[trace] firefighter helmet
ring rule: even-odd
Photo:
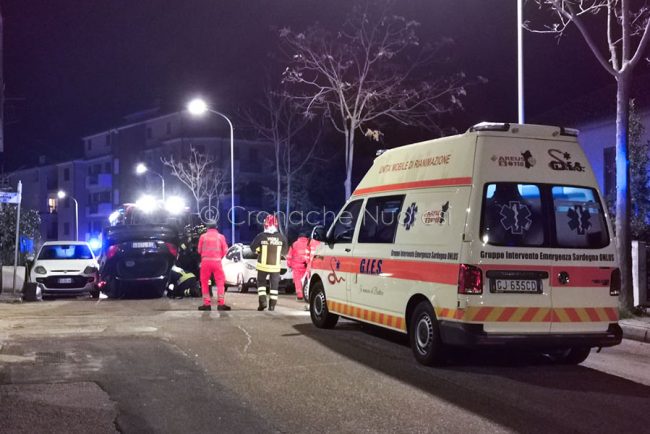
[[[264,230],[266,230],[272,227],[278,228],[278,220],[276,216],[274,215],[269,215],[265,217],[264,222]]]

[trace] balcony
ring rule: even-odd
[[[86,189],[108,189],[112,188],[112,175],[108,173],[100,173],[98,174],[89,175],[86,179]]]
[[[87,207],[87,217],[109,216],[113,210],[113,205],[109,202],[100,202],[98,203],[92,204]]]

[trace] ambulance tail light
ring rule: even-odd
[[[616,268],[616,269],[612,271],[610,282],[610,295],[613,296],[618,296],[620,295],[621,285],[621,276],[620,269]]]
[[[483,293],[483,283],[482,272],[480,268],[471,265],[461,264],[459,269],[458,286],[458,294],[464,294],[479,295]]]

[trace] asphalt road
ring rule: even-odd
[[[594,354],[581,366],[555,366],[542,357],[513,353],[457,352],[445,368],[426,368],[415,363],[405,337],[345,320],[332,330],[314,329],[301,304],[282,295],[277,312],[256,312],[255,294],[228,294],[233,312],[196,312],[197,300],[62,300],[18,305],[0,304],[0,427],[2,432],[130,432],[319,432],[634,432],[643,431],[650,408],[650,345],[632,341]]]

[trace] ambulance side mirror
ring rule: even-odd
[[[324,227],[319,225],[314,227],[309,238],[319,241],[325,241],[326,235],[325,229]]]

